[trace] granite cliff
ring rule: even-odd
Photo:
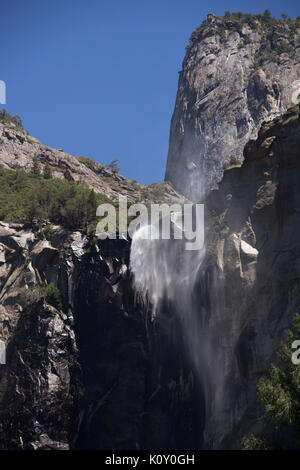
[[[179,76],[178,91],[170,131],[169,149],[165,179],[173,183],[178,191],[197,201],[222,178],[224,166],[232,160],[243,161],[243,149],[248,140],[256,136],[262,122],[281,114],[299,101],[300,85],[300,24],[299,17],[295,20],[277,20],[267,15],[244,15],[240,13],[232,14],[227,13],[223,18],[210,14],[192,34]]]
[[[213,371],[214,361],[222,364],[223,376],[218,385],[209,396],[209,412],[206,419],[205,442],[216,448],[238,448],[242,436],[260,432],[264,425],[260,417],[261,411],[257,403],[256,388],[259,377],[263,376],[272,361],[276,361],[276,352],[284,338],[284,331],[291,326],[293,316],[300,308],[299,273],[299,259],[300,247],[298,234],[300,193],[299,188],[300,127],[299,106],[295,106],[287,111],[284,115],[262,125],[257,138],[248,142],[244,150],[244,162],[225,171],[223,179],[217,188],[210,193],[206,201],[211,225],[209,250],[202,269],[195,295],[199,302],[199,314],[204,325],[210,332],[215,349],[209,366]]]

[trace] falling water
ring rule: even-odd
[[[135,232],[132,239],[130,261],[131,269],[134,275],[134,284],[136,291],[148,297],[152,306],[152,317],[157,316],[164,301],[167,301],[180,319],[188,348],[195,366],[200,368],[199,359],[200,352],[199,343],[200,339],[199,328],[199,314],[193,301],[193,295],[195,286],[205,253],[205,247],[197,250],[187,250],[185,237],[178,240],[172,238],[168,240],[162,239],[155,239],[149,236],[151,230],[158,232],[159,228],[148,225],[144,225]],[[187,166],[188,171],[181,175],[186,180],[181,182],[189,189],[193,201],[199,201],[203,196],[203,186],[199,170],[190,157]],[[179,226],[174,219],[173,223]],[[184,230],[181,224],[180,228]]]
[[[199,345],[200,338],[199,329],[199,316],[194,301],[194,290],[199,271],[201,267],[205,252],[204,248],[197,250],[185,250],[185,239],[178,240],[174,239],[167,240],[150,238],[150,231],[156,230],[153,226],[145,225],[136,231],[133,236],[131,249],[130,264],[134,277],[134,286],[137,292],[147,296],[152,306],[152,317],[157,317],[163,304],[167,301],[181,321],[186,345],[196,369],[201,369],[201,351]]]
[[[133,234],[130,259],[131,270],[134,275],[134,286],[137,291],[148,297],[152,306],[152,317],[159,317],[160,311],[167,302],[170,306],[172,311],[180,320],[185,347],[199,380],[202,385],[205,398],[206,417],[212,413],[212,406],[216,409],[223,409],[222,404],[224,372],[221,362],[215,364],[214,357],[215,338],[213,340],[213,332],[206,325],[199,304],[199,280],[203,271],[203,264],[205,253],[205,245],[201,250],[190,251],[185,249],[185,239],[178,240],[172,238],[168,240],[160,239],[151,239],[148,235],[153,226],[145,225]],[[200,179],[191,174],[190,181],[190,186],[194,191],[194,201],[201,194]]]

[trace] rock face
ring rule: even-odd
[[[222,178],[223,166],[229,162],[231,157],[243,161],[243,149],[249,138],[254,138],[262,122],[281,114],[299,100],[300,86],[300,19],[285,21],[269,19],[260,15],[250,15],[223,17],[209,16],[193,34],[185,56],[180,74],[176,102],[171,124],[168,158],[165,179],[172,182],[176,190],[197,201]]]
[[[157,202],[165,200],[182,201],[182,196],[177,193],[170,184],[162,183],[154,183],[149,186],[140,185],[137,181],[128,179],[121,175],[111,170],[105,168],[105,166],[86,157],[75,157],[65,152],[61,149],[54,149],[43,144],[29,134],[21,128],[12,124],[3,123],[0,119],[0,165],[5,168],[14,170],[19,169],[29,172],[32,170],[35,156],[42,172],[47,164],[50,168],[54,177],[85,184],[98,193],[103,193],[113,201],[118,200],[119,195],[127,196],[129,202]]]
[[[69,431],[72,412],[79,390],[78,381],[80,370],[77,360],[77,350],[73,327],[72,307],[68,307],[69,296],[68,285],[75,255],[70,246],[73,236],[61,230],[57,230],[53,244],[42,239],[41,232],[34,232],[16,224],[0,224],[0,239],[2,254],[0,270],[1,307],[0,312],[0,337],[6,347],[6,363],[0,366],[0,412],[1,418],[0,449],[69,449]],[[39,287],[43,281],[53,282],[57,285],[64,286],[64,313],[49,305],[39,294]],[[69,248],[62,249],[66,241]]]
[[[0,269],[0,339],[6,347],[6,363],[0,365],[0,449],[86,449],[193,448],[201,445],[203,421],[201,414],[201,393],[193,372],[184,355],[180,330],[173,317],[163,318],[159,325],[150,322],[146,303],[135,302],[128,265],[130,243],[124,240],[107,240],[97,244],[91,243],[79,232],[68,232],[56,226],[50,240],[44,240],[42,229],[34,231],[25,228],[21,225],[0,223],[1,264]],[[43,282],[53,282],[62,294],[62,310],[49,304],[41,295],[40,287]]]
[[[128,267],[130,245],[125,240],[119,240],[92,247],[91,251],[84,260],[77,279],[76,288],[77,295],[74,307],[75,330],[83,373],[83,395],[78,405],[77,419],[74,426],[75,432],[72,438],[73,447],[81,449],[92,448],[102,449],[189,448],[201,445],[203,421],[201,413],[201,391],[188,360],[183,353],[182,339],[179,325],[171,314],[164,316],[159,323],[150,323],[150,313],[146,304],[140,301],[135,302],[131,276]]]
[[[211,225],[209,251],[195,290],[195,295],[199,303],[198,309],[204,326],[210,333],[214,351],[207,368],[212,372],[216,364],[222,365],[218,368],[223,371],[218,378],[216,387],[206,396],[208,413],[206,417],[204,440],[208,448],[239,448],[242,436],[259,432],[264,424],[259,418],[260,409],[256,401],[256,386],[259,377],[263,376],[271,361],[276,360],[275,352],[284,338],[284,332],[291,324],[291,320],[300,307],[299,260],[300,253],[299,228],[300,184],[300,129],[299,106],[294,106],[284,115],[262,126],[256,140],[249,141],[244,150],[244,164],[225,171],[223,179],[218,188],[211,192],[206,201],[207,215]]]

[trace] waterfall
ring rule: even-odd
[[[181,323],[186,346],[196,370],[201,371],[201,351],[203,351],[203,340],[200,348],[201,337],[200,328],[201,320],[194,301],[194,289],[204,257],[205,249],[195,250],[185,250],[185,239],[154,239],[150,237],[150,233],[159,229],[150,225],[144,225],[135,232],[132,239],[130,259],[130,265],[134,278],[134,287],[136,291],[148,297],[152,307],[152,318],[159,316],[160,309],[166,301],[171,305],[174,312],[179,318]]]
[[[133,234],[130,258],[130,267],[134,277],[134,286],[135,290],[148,298],[152,307],[152,318],[159,318],[160,314],[167,302],[172,312],[180,321],[183,339],[186,351],[203,391],[205,412],[206,419],[218,410],[223,410],[224,368],[221,361],[216,360],[216,347],[220,354],[219,337],[221,333],[208,326],[201,310],[201,292],[199,292],[205,254],[205,246],[198,250],[186,250],[185,239],[162,239],[158,237],[154,239],[149,236],[151,230],[157,232],[159,228],[148,225],[144,225]],[[204,434],[209,442],[209,436],[205,429]]]

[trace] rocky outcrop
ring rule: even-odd
[[[207,240],[209,252],[202,268],[195,291],[195,296],[198,300],[198,309],[203,326],[208,329],[214,349],[206,367],[213,372],[217,363],[221,372],[218,377],[217,385],[206,398],[209,411],[206,417],[204,436],[205,445],[210,448],[239,448],[242,436],[260,432],[264,424],[259,417],[261,411],[256,400],[256,387],[258,379],[266,372],[272,360],[276,360],[275,352],[284,338],[284,330],[291,326],[291,320],[300,307],[299,268],[300,244],[298,233],[299,223],[300,185],[300,129],[299,106],[295,106],[282,116],[262,125],[256,140],[251,140],[245,147],[243,165],[226,170],[222,182],[206,199],[207,215],[211,230]]]
[[[5,449],[69,449],[69,434],[72,411],[79,392],[80,367],[77,361],[77,348],[73,328],[72,308],[68,308],[69,297],[68,286],[69,274],[75,255],[70,246],[74,235],[63,231],[56,227],[53,244],[43,238],[42,233],[26,229],[21,225],[0,223],[0,241],[3,254],[0,267],[0,337],[6,348],[6,363],[0,365],[0,414],[1,418],[0,437],[0,448]],[[64,311],[60,311],[47,303],[40,293],[41,282],[53,282],[64,290]],[[63,246],[66,241],[69,247],[64,251]]]
[[[103,193],[113,201],[118,200],[119,195],[127,196],[129,202],[145,202],[147,203],[172,200],[178,203],[184,199],[174,190],[171,184],[165,183],[154,183],[148,186],[141,185],[135,180],[130,180],[126,178],[118,173],[106,168],[105,166],[87,157],[75,157],[65,152],[61,149],[54,149],[44,145],[21,128],[12,123],[8,124],[0,121],[0,165],[5,168],[15,170],[20,169],[28,172],[32,171],[35,156],[39,165],[41,172],[43,172],[46,165],[50,167],[53,177],[85,184],[97,193]]]
[[[286,21],[270,19],[259,15],[246,15],[236,14],[235,16],[219,17],[209,15],[202,25],[192,35],[180,74],[176,102],[171,124],[168,158],[165,179],[172,182],[175,189],[193,199],[198,200],[222,178],[223,166],[233,159],[243,160],[243,149],[248,140],[255,137],[263,120],[271,120],[285,111],[299,100],[300,86],[300,44],[299,40],[300,24],[299,19]]]
[[[69,232],[55,225],[50,240],[44,240],[43,229],[26,229],[21,225],[0,223],[1,258],[0,273],[0,339],[6,347],[6,363],[0,365],[0,449],[88,449],[193,448],[201,445],[201,430],[203,426],[199,386],[189,363],[184,355],[180,329],[171,315],[157,324],[151,323],[147,305],[135,299],[128,266],[130,243],[125,240],[107,240],[97,243],[87,239],[79,232]],[[41,294],[41,284],[53,282],[61,293],[63,307],[54,306]]]

